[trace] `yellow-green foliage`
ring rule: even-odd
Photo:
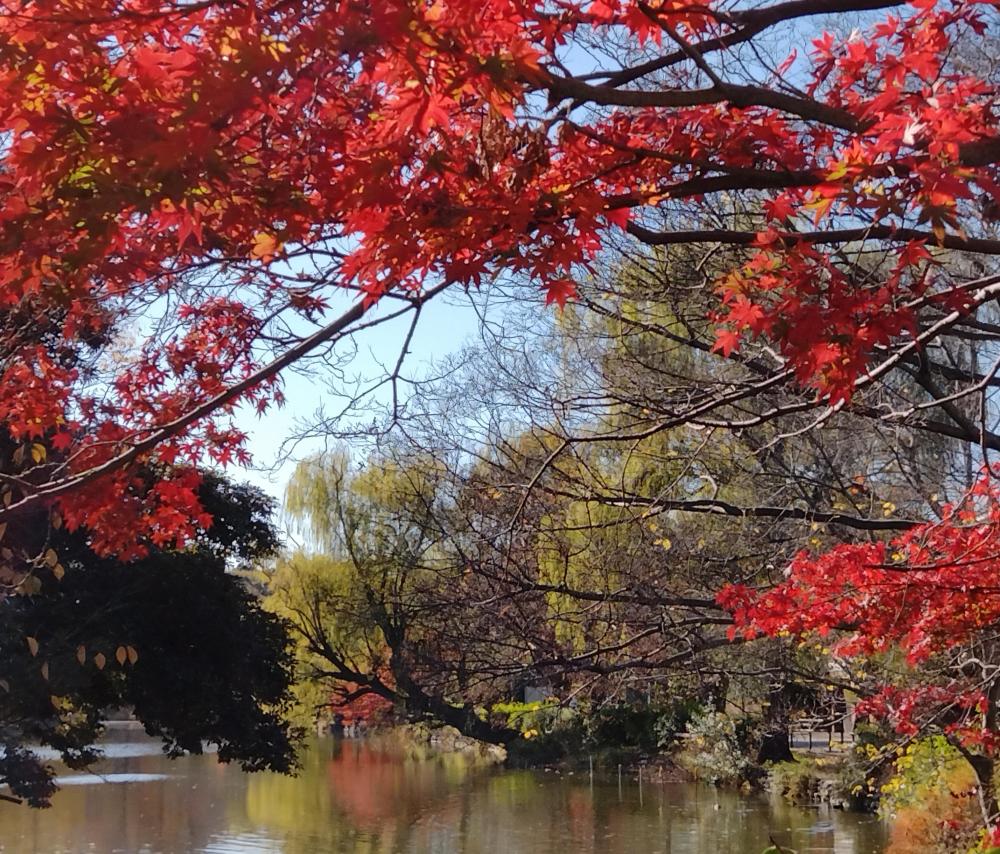
[[[892,819],[890,844],[886,854],[952,854],[966,851],[976,843],[981,822],[978,804],[974,795],[975,779],[971,768],[963,757],[940,735],[913,742],[897,757],[894,776],[882,787],[881,811]]]
[[[441,466],[421,459],[406,466],[385,458],[373,459],[362,469],[354,467],[345,451],[320,454],[302,462],[296,469],[286,491],[286,510],[296,529],[306,537],[310,549],[293,553],[277,563],[268,579],[268,607],[289,619],[296,628],[297,656],[301,684],[298,692],[305,715],[310,707],[328,705],[330,690],[331,673],[374,674],[385,668],[389,656],[384,629],[408,607],[420,578],[434,567],[435,521],[431,518]]]
[[[328,639],[337,643],[339,648],[360,651],[371,642],[370,629],[362,620],[351,619],[351,614],[358,614],[363,605],[363,593],[359,589],[355,568],[349,561],[339,560],[323,555],[313,555],[297,552],[278,562],[269,579],[270,594],[265,601],[268,607],[304,629],[307,617],[311,624],[319,619],[322,623]],[[296,643],[303,654],[309,646],[308,633],[302,632],[296,634]]]
[[[956,794],[969,791],[975,782],[972,769],[958,751],[942,736],[933,736],[910,743],[896,758],[894,774],[881,788],[882,801],[881,810],[888,815],[898,814],[900,810],[922,804],[929,796],[939,793]]]
[[[521,732],[525,738],[530,739],[552,732],[554,728],[573,719],[574,715],[573,711],[560,705],[554,698],[547,701],[524,702],[512,701],[494,704],[491,708],[492,714],[505,717],[508,726]]]
[[[329,707],[330,689],[319,676],[329,666],[311,645],[316,639],[316,627],[321,627],[327,641],[349,657],[363,670],[374,668],[378,662],[373,660],[372,650],[381,651],[384,645],[376,628],[364,618],[364,598],[351,563],[321,555],[297,552],[279,561],[268,578],[269,593],[264,601],[265,607],[288,619],[298,630],[293,632],[297,665],[297,681],[293,691],[297,703],[292,715],[298,725],[308,726],[322,710]]]

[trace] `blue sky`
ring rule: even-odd
[[[261,417],[246,407],[237,412],[237,425],[249,435],[248,447],[254,459],[254,466],[249,470],[234,469],[229,473],[236,479],[250,481],[278,498],[282,497],[284,486],[297,459],[323,447],[320,441],[305,442],[296,447],[291,457],[284,458],[282,443],[295,432],[296,424],[308,420],[320,407],[337,408],[336,398],[330,386],[330,372],[317,362],[315,372],[309,376],[289,371],[283,375],[286,402],[283,407],[271,409]],[[419,376],[432,362],[454,353],[478,335],[479,319],[470,299],[459,289],[453,294],[446,293],[429,302],[423,309],[406,358],[404,376]],[[346,356],[355,353],[343,370],[351,376],[372,379],[384,375],[383,365],[395,365],[410,324],[410,317],[391,320],[357,334],[353,349],[347,341],[338,351]],[[388,388],[374,398],[388,408],[390,398]],[[388,313],[399,305],[390,303],[381,311]],[[335,317],[332,310],[327,317]]]

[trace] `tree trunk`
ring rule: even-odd
[[[768,693],[768,700],[763,717],[763,736],[758,752],[757,761],[759,765],[765,762],[790,762],[795,761],[792,753],[789,723],[789,710],[793,703],[793,689],[789,683],[783,682],[771,687]]]
[[[790,729],[786,725],[772,724],[764,733],[757,757],[757,763],[762,764],[766,762],[795,762],[791,749]]]
[[[399,695],[408,713],[418,716],[431,718],[439,722],[453,727],[463,735],[486,743],[503,745],[519,737],[519,731],[506,727],[496,726],[478,716],[470,705],[456,706],[442,699],[428,694],[402,669],[397,667],[393,671]]]
[[[995,762],[991,757],[966,754],[966,757],[973,769],[977,780],[978,795],[985,825],[989,828],[994,827],[999,811],[996,786],[994,780]]]

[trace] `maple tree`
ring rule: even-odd
[[[4,426],[1,522],[44,508],[54,524],[85,530],[97,552],[131,558],[190,537],[208,521],[189,462],[243,460],[245,437],[229,417],[237,403],[265,408],[280,398],[279,370],[347,332],[375,304],[400,298],[411,309],[447,286],[476,286],[500,274],[529,278],[561,305],[616,234],[654,246],[697,244],[742,246],[739,262],[717,279],[715,350],[753,369],[743,352],[753,338],[774,344],[778,367],[722,401],[733,405],[757,391],[792,386],[810,391],[783,411],[820,412],[817,423],[963,325],[1000,295],[1000,280],[978,260],[1000,253],[989,224],[998,196],[997,88],[988,75],[952,61],[955,45],[986,33],[995,9],[990,3],[874,0],[790,0],[751,8],[657,0],[530,1],[518,0],[196,2],[165,4],[151,0],[5,0],[0,27],[0,199],[0,298],[4,307],[0,417]],[[966,549],[985,555],[974,567],[990,568],[995,496],[987,478],[973,502],[905,535],[893,546],[847,546],[793,563],[789,583],[746,602],[738,589],[723,594],[752,632],[856,627],[859,651],[898,641],[912,653],[952,643],[993,619],[980,582],[964,580]],[[884,623],[899,595],[884,573],[903,573],[906,607],[930,601],[929,618],[896,637]],[[1000,438],[960,412],[938,430],[995,451]],[[753,196],[756,212],[721,227],[699,225],[739,192]],[[995,385],[999,361],[956,394],[933,394],[941,408]],[[45,550],[6,557],[12,587],[29,568],[51,562]],[[773,59],[757,45],[774,32],[795,34],[801,49]],[[814,16],[840,16],[852,25],[845,34],[805,31]],[[343,290],[357,292],[358,303],[331,321],[324,313]],[[289,317],[320,323],[312,335],[290,335]],[[886,569],[883,548],[897,548],[903,568]],[[831,605],[801,615],[822,591]],[[130,323],[141,339],[132,347],[121,340]]]
[[[927,732],[942,731],[961,752],[976,771],[984,819],[992,838],[996,838],[997,804],[994,773],[1000,728],[1000,683],[995,662],[995,633],[1000,615],[997,583],[1000,554],[996,541],[1000,528],[996,473],[988,471],[958,504],[944,506],[941,519],[918,525],[887,541],[842,544],[823,553],[799,552],[786,569],[784,581],[763,591],[740,584],[726,586],[717,599],[736,618],[729,634],[752,638],[758,634],[832,637],[833,653],[843,658],[870,657],[898,650],[904,653],[909,667],[901,684],[878,686],[860,704],[858,710],[886,720],[904,737],[911,738]]]
[[[994,279],[955,281],[939,268],[931,247],[994,252],[965,219],[970,201],[995,194],[991,165],[1000,153],[988,82],[946,65],[955,39],[986,27],[984,4],[891,3],[886,0],[797,1],[744,10],[625,0],[553,4],[528,2],[238,3],[6,2],[0,39],[4,241],[0,289],[11,320],[6,337],[0,411],[13,449],[1,515],[10,519],[41,503],[93,532],[96,548],[132,557],[152,543],[184,540],[199,512],[191,484],[169,474],[151,484],[130,474],[141,460],[243,459],[243,435],[224,414],[237,401],[265,407],[276,398],[278,370],[343,331],[377,300],[396,293],[418,300],[444,284],[475,285],[500,271],[532,277],[558,303],[572,295],[574,277],[600,252],[605,233],[625,228],[644,241],[735,241],[752,245],[747,262],[720,282],[718,348],[731,354],[745,335],[768,335],[778,342],[790,373],[836,404],[1000,290]],[[894,8],[870,29],[842,37],[826,33],[776,67],[741,63],[738,83],[713,64],[769,30],[810,15]],[[750,231],[652,232],[645,213],[688,198],[703,206],[732,190],[760,190],[766,216]],[[266,361],[276,318],[298,313],[313,318],[345,287],[362,295],[354,309]],[[574,75],[566,51],[607,34],[622,38],[633,64],[608,62]],[[105,350],[123,325],[138,318],[156,329],[111,364],[85,362],[80,351],[100,340]],[[887,257],[878,276],[857,259],[875,243]],[[935,325],[921,327],[922,310],[946,309]]]

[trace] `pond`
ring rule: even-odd
[[[760,797],[743,796],[694,784],[637,785],[634,781],[599,780],[591,784],[587,776],[482,768],[453,755],[427,759],[405,759],[362,742],[322,739],[311,742],[298,777],[244,774],[236,768],[220,765],[212,755],[166,760],[138,728],[112,728],[99,775],[67,773],[51,810],[35,811],[7,804],[0,805],[0,850],[6,854],[64,854],[70,852],[157,854],[196,852],[211,854],[576,854],[761,854],[769,834],[800,853],[879,854],[884,846],[884,828],[875,818],[827,810],[801,810]]]

